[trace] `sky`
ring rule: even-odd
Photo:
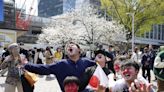
[[[26,9],[26,14],[34,15],[37,16],[38,14],[38,0],[15,0],[16,6],[17,8],[21,8]],[[31,13],[30,10],[31,6],[32,8]]]
[[[63,10],[64,12],[68,12],[72,10],[73,9],[77,9],[81,8],[84,3],[87,4],[88,1],[89,3],[89,0],[63,0]]]
[[[41,0],[15,0],[15,5],[18,9],[19,8],[27,10],[24,12],[27,14],[38,16],[38,2]],[[64,4],[63,8],[64,12],[67,11],[71,10],[68,8],[72,8],[72,7],[77,9],[82,7],[80,6],[85,3],[83,2],[87,3],[86,2],[90,0],[63,0],[63,6]],[[5,0],[3,1],[8,1],[13,2],[13,0]],[[32,8],[31,12],[30,13],[31,6]]]

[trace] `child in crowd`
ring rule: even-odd
[[[64,86],[64,91],[67,92],[78,92],[79,88],[79,86],[80,82],[78,78],[74,76],[67,76],[64,80],[64,84],[63,82]]]
[[[122,79],[116,81],[115,85],[109,90],[112,92],[154,92],[150,85],[142,76],[138,76],[139,71],[140,67],[138,63],[131,61],[127,61],[123,63],[122,63],[121,67],[121,71]]]

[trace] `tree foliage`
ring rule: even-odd
[[[163,0],[101,0],[101,8],[106,10],[105,11],[107,12],[108,16],[112,17],[112,19],[119,21],[119,23],[123,24],[126,29],[130,32],[131,32],[132,28],[132,16],[127,15],[127,13],[134,13],[134,30],[137,36],[138,35],[142,34],[146,31],[150,31],[152,27],[153,24],[162,24],[164,20],[164,4]]]
[[[107,21],[103,18],[96,14],[96,10],[95,10],[90,6],[85,6],[85,8],[80,9],[69,12],[65,14],[53,17],[53,19],[56,21],[48,25],[44,28],[42,30],[43,33],[39,36],[39,38],[38,42],[42,42],[50,44],[63,44],[63,45],[69,41],[77,41],[75,42],[82,44],[80,45],[88,46],[92,49],[95,49],[98,45],[103,44],[111,44],[116,42],[125,41],[126,41],[126,31],[123,26],[119,24],[115,21]]]

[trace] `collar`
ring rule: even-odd
[[[68,59],[68,62],[72,64],[77,64],[80,60],[81,62],[81,58],[80,58],[75,62],[70,59]]]

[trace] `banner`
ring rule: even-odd
[[[16,34],[18,34],[14,31],[12,31],[5,29],[0,29],[0,43],[3,44],[4,44],[4,46],[8,45],[9,44],[17,42],[16,38],[17,38]]]
[[[0,0],[0,22],[3,22],[4,20],[4,13],[3,8],[4,10],[3,1],[4,0]]]

